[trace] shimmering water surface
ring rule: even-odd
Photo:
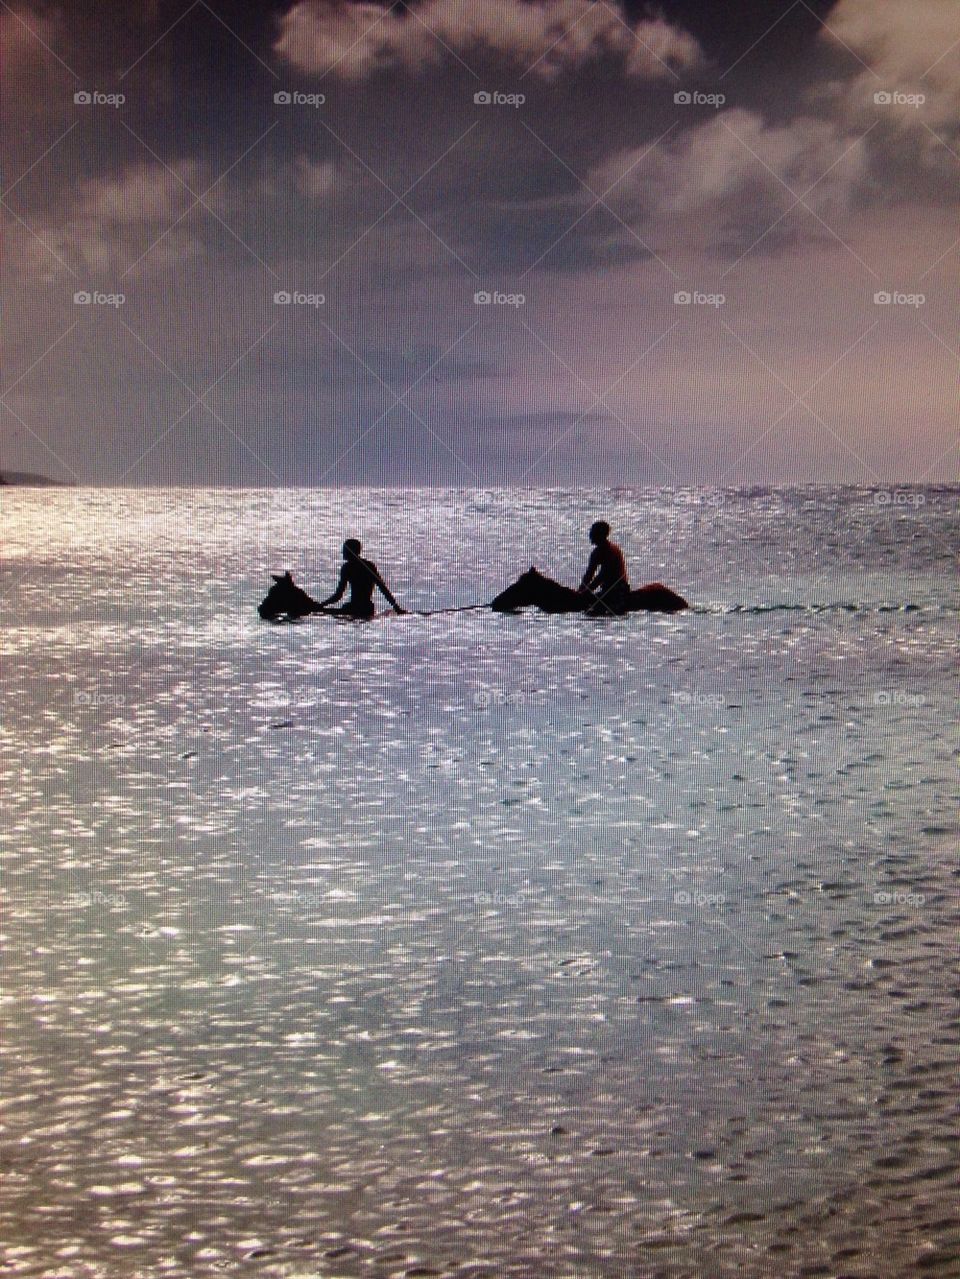
[[[730,491],[5,491],[0,499],[3,563],[3,1168],[0,1228],[4,1273],[77,1279],[159,1275],[636,1277],[958,1275],[958,883],[954,719],[957,491],[844,489]],[[358,532],[407,607],[425,609],[484,601],[529,565],[575,583],[586,559],[585,528],[600,513],[613,522],[639,582],[660,578],[689,596],[694,612],[608,621],[469,613],[271,627],[255,616],[271,569],[289,568],[315,594],[333,586],[341,537]]]

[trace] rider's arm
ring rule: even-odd
[[[320,607],[325,607],[340,600],[345,593],[348,583],[348,577],[347,568],[345,565],[341,571],[338,585],[334,593],[325,600],[321,601]]]
[[[600,555],[599,548],[595,548],[590,557],[586,571],[580,585],[580,590],[586,590],[590,588],[597,573],[600,567],[599,559]]]
[[[373,569],[373,575],[377,586],[395,611],[400,612],[404,611],[395,599],[377,569]]]

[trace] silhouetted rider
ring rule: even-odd
[[[610,527],[606,521],[596,521],[589,530],[589,538],[594,547],[579,589],[595,596],[598,605],[615,613],[623,611],[630,591],[625,560],[621,548],[609,539]]]
[[[342,598],[348,586],[351,593],[347,602],[338,612],[345,616],[366,620],[373,617],[375,613],[373,598],[374,589],[378,587],[396,613],[401,614],[405,612],[398,604],[372,561],[361,558],[362,545],[359,540],[352,538],[345,541],[342,548],[344,561],[336,591],[320,604],[321,609],[334,604]]]

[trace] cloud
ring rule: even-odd
[[[132,165],[117,177],[90,179],[82,185],[70,206],[39,224],[39,230],[31,235],[18,226],[11,228],[20,249],[12,254],[28,277],[33,272],[46,284],[65,277],[71,272],[90,272],[110,283],[156,243],[144,261],[154,270],[200,252],[197,234],[198,213],[175,224],[194,202],[188,187],[200,192],[197,162],[185,159],[168,167],[153,162]]]
[[[804,115],[784,125],[769,125],[757,112],[735,107],[684,133],[677,141],[668,140],[644,157],[643,148],[607,162],[591,176],[590,185],[600,193],[611,189],[605,200],[631,225],[681,235],[685,242],[737,253],[762,237],[767,251],[795,239],[799,226],[807,238],[820,238],[823,230],[815,218],[836,219],[846,216],[866,189],[868,162],[864,141],[831,122]],[[784,218],[769,235],[763,234],[795,205],[799,211],[795,219]]]
[[[469,0],[430,0],[406,12],[369,3],[345,4],[330,0],[299,0],[284,16],[274,52],[291,66],[308,74],[329,74],[355,81],[389,70],[416,73],[450,63],[491,56],[519,72],[531,71],[544,80],[604,59],[615,60],[627,75],[660,79],[680,69],[692,69],[701,60],[697,40],[659,17],[630,25],[613,5],[582,0],[486,0],[482,5]]]
[[[78,212],[80,222],[101,227],[107,234],[121,228],[138,227],[171,221],[193,201],[188,188],[198,189],[198,170],[195,161],[186,160],[167,167],[154,163],[142,163],[128,168],[120,177],[89,182],[82,189]]]
[[[839,0],[827,17],[822,37],[836,47],[848,49],[867,66],[846,88],[845,97],[848,108],[860,115],[876,113],[875,93],[889,93],[894,99],[885,104],[905,126],[945,127],[953,131],[960,129],[960,5],[954,0]],[[922,94],[922,103],[909,100]]]
[[[157,276],[209,251],[224,264],[224,254],[248,258],[256,267],[261,252],[278,264],[285,258],[289,239],[303,225],[307,210],[329,209],[337,194],[336,164],[300,156],[279,164],[274,163],[214,185],[214,174],[191,156],[171,161],[169,165],[151,161],[130,163],[114,176],[90,177],[29,229],[11,219],[8,224],[12,261],[17,262],[23,277],[49,284],[89,276],[112,287],[120,280]],[[320,238],[325,243],[330,234],[326,228]]]

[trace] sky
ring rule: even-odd
[[[657,6],[565,0],[428,0],[398,5],[325,0],[74,0],[1,3],[5,358],[0,467],[101,485],[638,485],[955,482],[957,476],[960,118],[960,3],[956,0],[669,0]]]

